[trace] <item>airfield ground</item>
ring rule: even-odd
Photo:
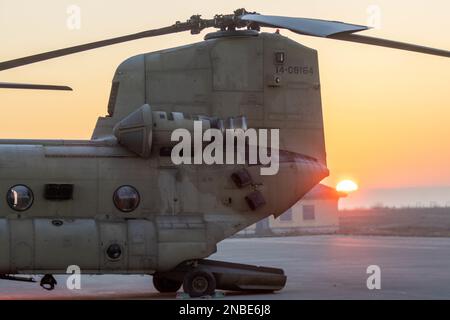
[[[450,299],[450,238],[387,237],[355,236],[333,235],[274,238],[230,239],[220,244],[213,259],[284,268],[289,280],[285,289],[277,293],[257,295],[245,293],[226,293],[225,299]],[[107,276],[86,276],[82,278],[82,290],[69,291],[65,286],[66,276],[58,276],[59,286],[53,291],[45,291],[36,283],[24,283],[0,280],[0,299],[175,299],[175,294],[158,294],[152,285],[150,276]],[[366,270],[369,265],[378,265],[381,269],[381,290],[368,290],[366,284],[367,277]]]

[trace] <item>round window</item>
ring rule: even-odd
[[[11,209],[18,211],[24,211],[28,209],[32,206],[34,198],[33,194],[30,188],[26,186],[22,185],[17,185],[12,187],[8,190],[7,197],[7,202]]]
[[[117,244],[113,244],[108,247],[106,252],[109,259],[113,260],[117,260],[121,257],[122,251],[121,246]]]
[[[140,197],[138,191],[134,187],[130,186],[120,186],[114,193],[113,200],[115,205],[120,211],[125,212],[131,212],[138,207],[140,201]]]

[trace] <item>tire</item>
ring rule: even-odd
[[[210,295],[214,294],[216,287],[216,282],[215,278],[212,273],[202,270],[190,270],[185,276],[183,283],[183,288],[184,292],[190,295],[190,297],[198,297]]]
[[[159,273],[155,273],[153,276],[153,284],[156,290],[161,293],[173,293],[177,292],[180,288],[183,282],[174,280],[165,277]]]

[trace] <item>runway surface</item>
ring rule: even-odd
[[[450,238],[421,238],[346,236],[333,235],[274,238],[230,239],[219,244],[217,253],[211,257],[212,259],[283,268],[288,276],[287,285],[282,291],[272,294],[225,293],[225,299],[450,299]],[[107,275],[103,276],[82,276],[81,290],[68,290],[65,285],[67,276],[57,276],[59,284],[54,291],[46,291],[40,288],[38,283],[25,283],[0,280],[0,299],[172,299],[177,297],[173,294],[160,294],[153,288],[150,276],[116,276]],[[381,269],[381,290],[368,290],[366,283],[369,276],[366,272],[368,265],[378,265]]]

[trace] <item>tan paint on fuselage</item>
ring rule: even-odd
[[[79,265],[84,273],[149,273],[171,269],[183,261],[207,257],[215,251],[218,242],[269,215],[279,215],[290,207],[329,173],[326,168],[317,56],[317,52],[276,34],[261,34],[256,37],[221,38],[179,48],[141,55],[128,59],[118,68],[113,81],[120,82],[112,116],[100,118],[91,141],[3,141],[0,145],[0,193],[5,196],[11,186],[24,183],[34,192],[34,204],[24,213],[10,209],[5,200],[0,201],[0,273],[62,273],[71,264]],[[281,148],[317,159],[302,158],[281,163],[278,175],[261,177],[259,166],[235,165],[172,165],[169,158],[160,156],[159,146],[152,147],[150,157],[142,158],[119,144],[113,134],[114,125],[147,102],[153,110],[213,116],[223,118],[245,115],[251,128],[280,128]],[[131,213],[124,213],[115,208],[112,199],[114,191],[121,185],[133,185],[141,195],[140,206]],[[44,186],[49,183],[74,184],[73,200],[53,201],[44,199]],[[278,50],[286,53],[285,67],[311,67],[312,72],[290,73],[290,69],[278,74],[273,56]],[[231,179],[231,174],[244,166],[254,179],[254,185],[238,189]],[[244,198],[254,190],[260,190],[267,204],[252,212]],[[106,254],[106,248],[113,243],[119,243],[123,249],[121,260],[111,261]],[[64,222],[61,227],[51,224],[56,218]],[[280,84],[273,82],[276,77],[280,78]]]

